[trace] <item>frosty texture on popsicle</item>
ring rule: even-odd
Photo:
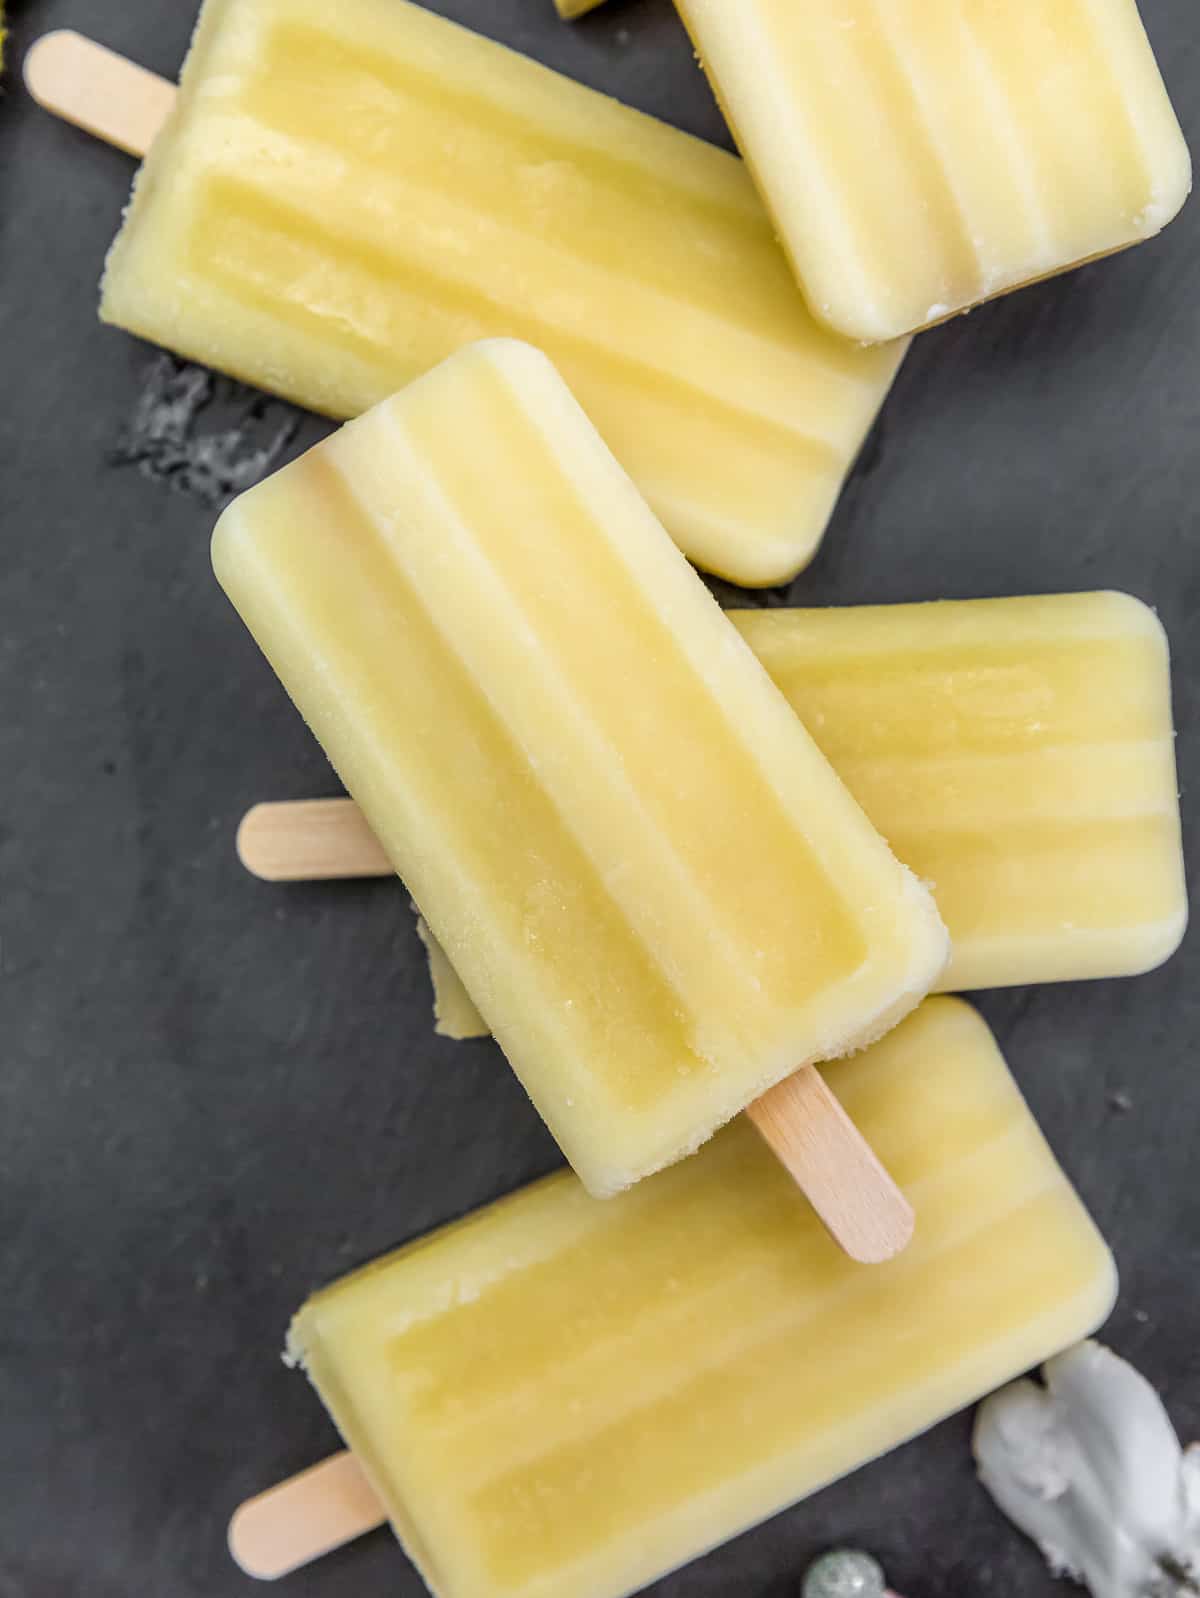
[[[932,999],[873,1049],[829,1069],[837,1091],[902,1182],[917,1212],[916,1238],[904,1256],[880,1268],[854,1267],[833,1247],[782,1170],[743,1121],[688,1161],[606,1204],[594,1202],[568,1173],[553,1176],[371,1265],[313,1297],[293,1322],[290,1343],[387,1508],[399,1536],[437,1598],[604,1598],[627,1594],[907,1439],[1097,1327],[1110,1309],[1116,1284],[1109,1254],[1033,1122],[983,1021],[960,1000]]]
[[[780,0],[676,0],[680,11],[770,210],[814,314],[851,338],[882,341],[927,326],[999,294],[1148,238],[1173,219],[1191,188],[1191,159],[1133,0],[823,0],[819,5]]]
[[[820,328],[806,309],[743,165],[727,153],[657,122],[404,0],[207,0],[173,112],[146,161],[104,279],[101,316],[141,336],[339,419],[360,414],[470,341],[499,334],[527,339],[549,352],[612,448],[686,553],[698,563],[749,585],[783,581],[811,559],[855,454],[890,384],[904,349],[862,350]]]
[[[896,1022],[938,979],[948,943],[928,892],[893,857],[743,641],[664,532],[546,357],[525,344],[494,340],[465,350],[236,501],[219,522],[212,551],[218,577],[355,798],[568,1158],[593,1192],[608,1194],[697,1148],[714,1130],[800,1066],[864,1044]]]

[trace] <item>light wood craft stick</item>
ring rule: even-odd
[[[341,1452],[241,1504],[231,1518],[227,1538],[233,1559],[247,1575],[273,1581],[386,1523],[386,1513],[354,1457],[348,1452]]]
[[[746,1113],[808,1198],[832,1237],[850,1257],[864,1263],[881,1263],[904,1249],[913,1236],[914,1216],[910,1206],[815,1068],[806,1067],[784,1081],[751,1106]],[[259,803],[246,814],[237,833],[237,850],[244,866],[255,875],[273,882],[392,875],[394,870],[358,807],[350,800]]]
[[[395,871],[361,812],[352,801],[336,799],[259,804],[248,810],[239,827],[235,843],[240,861],[251,874],[274,882],[393,876]]]
[[[177,93],[174,84],[73,31],[61,30],[44,35],[31,48],[24,59],[24,81],[31,96],[47,110],[105,142],[139,158],[147,153],[172,107]]]
[[[255,805],[244,817],[238,829],[236,845],[240,861],[251,874],[270,881],[295,881],[395,875],[392,866],[357,805],[349,799],[317,801],[268,802]]]
[[[748,1107],[746,1114],[805,1195],[832,1238],[850,1258],[865,1264],[881,1264],[904,1250],[912,1239],[916,1222],[912,1207],[816,1068],[809,1066],[799,1069]]]

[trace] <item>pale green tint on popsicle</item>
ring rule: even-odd
[[[810,317],[742,164],[726,153],[632,110],[404,0],[207,0],[173,114],[145,163],[105,277],[101,316],[169,348],[338,418],[358,415],[469,342],[498,334],[526,339],[547,351],[677,541],[695,561],[735,580],[758,585],[786,579],[811,559],[853,458],[902,358],[903,346],[867,352],[827,332]]]
[[[983,1021],[959,1000],[930,1000],[879,1045],[830,1069],[831,1084],[913,1202],[918,1223],[911,1248],[886,1266],[858,1267],[838,1252],[778,1163],[744,1121],[688,1161],[601,1205],[567,1173],[547,1179],[320,1292],[296,1317],[289,1341],[386,1505],[397,1531],[438,1598],[620,1598],[880,1454],[1095,1329],[1110,1309],[1116,1284],[1109,1254],[1031,1119]]]
[[[720,1125],[805,1061],[836,1055],[879,1036],[930,989],[946,959],[946,938],[929,896],[889,852],[747,647],[656,521],[547,360],[529,347],[500,340],[468,349],[241,498],[224,515],[213,540],[216,573],[362,809],[567,1156],[594,1192],[609,1193],[690,1152]]]

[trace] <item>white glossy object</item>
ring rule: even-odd
[[[1085,1584],[1096,1598],[1183,1598],[1200,1590],[1200,1446],[1183,1450],[1157,1392],[1133,1367],[1096,1342],[1087,1341],[1046,1363],[1044,1388],[1025,1378],[1002,1390],[981,1406],[973,1442],[981,1480],[1004,1513],[1037,1543],[1055,1575],[1068,1575]]]

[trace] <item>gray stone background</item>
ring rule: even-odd
[[[389,883],[270,889],[243,874],[231,847],[238,817],[253,800],[333,794],[337,782],[209,575],[210,494],[254,469],[246,450],[311,443],[327,425],[168,367],[150,350],[96,322],[96,279],[128,189],[132,163],[37,112],[17,85],[20,53],[40,31],[74,25],[167,75],[178,69],[193,18],[192,0],[29,0],[15,6],[11,61],[0,102],[0,1305],[0,1598],[235,1598],[254,1589],[227,1561],[224,1522],[237,1499],[322,1456],[336,1439],[304,1383],[277,1359],[287,1318],[309,1290],[350,1266],[553,1167],[557,1151],[488,1043],[456,1047],[432,1036],[425,968],[401,889]],[[1119,586],[1157,605],[1172,637],[1184,802],[1196,808],[1200,589],[1195,524],[1200,487],[1200,300],[1195,269],[1200,200],[1158,242],[1008,299],[919,339],[814,564],[787,593],[799,603],[886,601]],[[1167,968],[1141,981],[990,993],[979,999],[1048,1134],[1116,1249],[1124,1290],[1107,1338],[1160,1386],[1183,1434],[1200,1435],[1197,938]],[[659,1585],[655,1598],[784,1598],[811,1556],[836,1540],[873,1547],[906,1598],[1052,1594],[1058,1588],[973,1482],[962,1416]],[[668,0],[617,0],[574,29],[559,24],[548,0],[439,0],[434,7],[700,135],[727,138]],[[291,1598],[421,1594],[420,1582],[385,1536],[375,1536],[287,1582]],[[1186,128],[1200,149],[1200,37],[1193,0],[1145,0],[1144,13]]]

